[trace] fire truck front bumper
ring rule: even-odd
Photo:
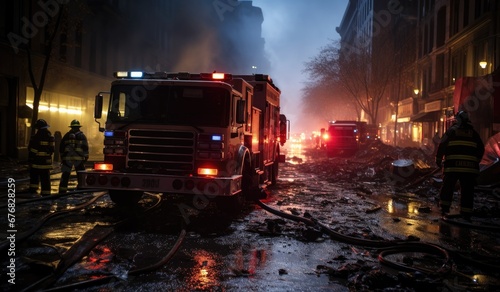
[[[78,171],[78,184],[80,188],[89,189],[126,190],[182,194],[191,195],[203,194],[209,196],[231,196],[240,192],[242,175],[235,175],[227,177],[193,177],[152,174],[122,173],[91,171]]]

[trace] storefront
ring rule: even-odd
[[[413,127],[413,123],[411,122],[411,118],[416,112],[416,99],[410,97],[399,102],[398,105],[397,130],[396,137],[397,135],[397,145],[403,147],[413,146],[417,146],[420,142],[421,134],[420,129]]]
[[[419,130],[414,130],[419,132],[421,136],[419,140],[423,147],[432,144],[432,139],[436,133],[441,137],[443,133],[442,122],[442,100],[437,100],[435,101],[429,102],[424,105],[424,109],[423,111],[412,116],[410,120],[413,124],[413,128],[417,128]]]

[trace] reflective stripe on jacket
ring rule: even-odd
[[[470,125],[467,125],[462,127],[453,126],[445,134],[446,137],[438,149],[438,156],[443,154],[445,158],[444,167],[444,172],[453,172],[479,174],[479,163],[484,153],[484,145],[479,135]]]
[[[80,131],[75,131],[71,130],[65,134],[61,141],[60,147],[60,151],[62,159],[68,161],[80,161],[85,160],[89,157],[88,148],[88,142],[86,136]]]
[[[52,169],[52,155],[54,151],[55,139],[47,129],[39,129],[35,135],[31,138],[28,146],[29,156],[29,160],[31,167],[39,169]]]

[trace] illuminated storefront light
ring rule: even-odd
[[[51,106],[50,107],[46,104],[39,103],[39,112],[48,112],[46,111],[54,112],[65,113],[73,115],[80,115],[83,113],[81,109],[77,108],[67,108],[63,107]],[[28,107],[33,108],[33,102],[31,101],[27,101],[26,104]]]

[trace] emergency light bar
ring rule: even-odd
[[[117,71],[113,74],[115,78],[122,79],[126,78],[141,79],[162,79],[195,80],[210,80],[227,81],[232,80],[232,74],[220,73],[220,72],[192,74],[188,72],[179,72],[175,73],[163,72],[153,72],[131,71]]]
[[[216,72],[212,73],[212,79],[220,79],[218,80],[223,79],[221,80],[225,79],[225,74],[223,73],[214,73]]]
[[[143,72],[135,71],[131,71],[130,73],[130,77],[135,78],[141,78],[143,76]]]
[[[114,73],[114,77],[117,78],[142,78],[143,76],[143,72],[141,71],[118,71]]]

